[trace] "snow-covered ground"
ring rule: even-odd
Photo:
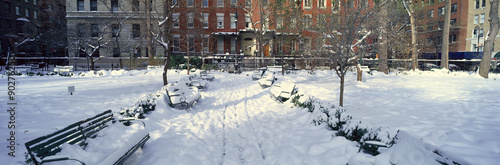
[[[354,156],[359,157],[357,143],[335,136],[335,132],[327,129],[326,125],[314,126],[311,113],[304,109],[293,107],[291,103],[280,104],[270,98],[269,88],[263,89],[250,76],[250,72],[237,75],[215,72],[215,80],[209,83],[207,88],[201,92],[202,97],[192,109],[185,111],[171,108],[163,101],[159,101],[156,110],[147,115],[145,121],[151,138],[144,147],[129,159],[128,164],[301,164],[345,164]],[[476,75],[462,72],[443,73],[427,72],[409,72],[403,75],[375,73],[371,75],[364,75],[364,82],[356,82],[353,74],[347,75],[344,107],[355,119],[386,129],[393,133],[400,129],[405,131],[442,151],[473,164],[497,164],[500,159],[500,74],[490,74],[490,79],[483,79]],[[53,132],[68,125],[110,109],[117,112],[123,108],[129,108],[147,94],[156,92],[162,87],[161,70],[141,71],[103,71],[101,75],[88,73],[83,77],[38,76],[32,77],[16,77],[16,148],[15,159],[7,155],[9,140],[0,140],[2,164],[24,164],[24,142]],[[338,104],[339,79],[330,71],[319,71],[313,76],[304,71],[283,76],[277,74],[278,82],[294,82],[298,88],[299,93],[314,97],[323,102]],[[0,92],[3,98],[7,97],[7,76],[2,76]],[[170,71],[168,81],[175,82],[187,73]],[[8,126],[2,126],[0,130],[2,139],[9,139]],[[10,115],[5,110],[0,115],[1,121],[7,125]],[[76,92],[72,95],[67,94],[67,88],[70,84],[76,86]],[[1,99],[1,109],[8,109],[5,99]],[[368,162],[373,162],[374,158],[364,155]],[[403,150],[399,156],[405,156]],[[413,150],[407,146],[405,150]]]

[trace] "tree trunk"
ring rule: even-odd
[[[343,107],[343,103],[344,89],[344,75],[340,76],[340,91],[339,102],[339,106],[342,107]]]
[[[362,81],[362,69],[361,71],[359,63],[356,67],[357,71],[357,81]]]
[[[481,59],[479,71],[479,75],[484,78],[488,78],[488,74],[490,69],[491,57],[493,44],[498,33],[499,29],[499,19],[498,12],[499,4],[499,0],[492,0],[490,3],[490,9],[489,16],[490,28],[488,34],[488,35],[485,41],[485,45],[482,58]]]
[[[380,3],[384,3],[381,10],[380,15],[379,22],[378,20],[380,26],[379,30],[380,44],[379,43],[378,59],[379,61],[378,70],[383,72],[386,74],[388,74],[387,58],[387,36],[385,28],[385,26],[387,19],[387,14],[388,10],[387,3],[383,2]]]
[[[445,12],[444,23],[442,39],[441,59],[441,68],[445,68],[448,69],[448,64],[449,58],[448,60],[449,44],[449,37],[450,25],[450,21],[451,7],[450,9],[451,4],[450,0],[446,0],[445,4]]]
[[[168,67],[170,63],[170,53],[167,57],[166,62],[165,60],[165,64],[162,76],[163,76],[163,82],[164,86],[168,84],[167,74],[168,70]],[[167,53],[169,52],[168,50]]]
[[[146,16],[147,40],[147,49],[148,61],[148,65],[155,65],[154,61],[154,57],[152,51],[152,45],[151,22],[151,4],[149,0],[147,0],[145,1],[146,7]]]
[[[409,8],[411,15],[410,13],[411,31],[411,35],[412,53],[412,65],[411,67],[414,72],[418,64],[417,61],[418,52],[417,51],[417,39],[416,41],[417,36],[417,32],[415,27],[416,25],[414,16],[413,3],[409,3]]]
[[[88,56],[91,67],[90,66],[91,70],[95,70],[94,65],[94,61],[92,56]]]

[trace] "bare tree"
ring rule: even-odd
[[[387,56],[387,50],[388,43],[387,28],[385,25],[389,24],[387,22],[388,16],[387,18],[388,12],[388,5],[383,5],[380,9],[379,15],[380,15],[378,19],[380,27],[379,28],[379,37],[380,41],[378,53],[378,57],[379,61],[378,70],[383,72],[388,75]],[[382,0],[381,4],[382,3],[386,3],[386,0]],[[360,75],[359,71],[357,75]]]
[[[333,63],[334,69],[337,75],[340,79],[340,86],[339,105],[343,107],[345,76],[348,68],[357,62],[362,53],[357,50],[364,42],[368,36],[373,32],[369,29],[372,29],[373,23],[369,21],[374,20],[374,4],[361,0],[352,0],[341,3],[341,7],[338,13],[334,14],[335,13],[330,14],[325,17],[318,20],[319,29],[328,46],[328,51],[326,52]]]
[[[445,0],[445,12],[444,23],[442,39],[441,61],[441,67],[444,68],[448,69],[448,62],[449,46],[449,42],[448,37],[449,39],[450,25],[450,20],[451,8],[451,4],[450,0]]]
[[[418,54],[417,47],[417,33],[416,29],[415,12],[415,8],[414,8],[412,0],[409,0],[407,3],[406,0],[402,0],[402,2],[404,5],[407,12],[410,17],[411,29],[411,36],[412,54],[412,63],[411,67],[414,72],[418,65],[417,58]]]
[[[488,74],[490,69],[491,57],[493,44],[498,33],[499,29],[499,19],[498,12],[499,4],[499,0],[491,0],[490,3],[490,9],[489,16],[490,28],[485,41],[485,46],[483,55],[481,59],[479,71],[479,75],[484,78],[488,78]]]

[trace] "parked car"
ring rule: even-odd
[[[435,64],[429,63],[425,63],[422,65],[424,72],[426,70],[430,71],[432,69],[441,68]]]
[[[449,64],[449,68],[448,66],[449,70],[454,71],[456,71],[460,69],[460,67],[454,64]]]

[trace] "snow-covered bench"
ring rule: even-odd
[[[73,71],[73,66],[57,66],[54,68],[54,72],[59,73],[72,73]]]
[[[66,163],[95,164],[122,164],[128,158],[138,149],[143,146],[150,137],[148,132],[145,128],[145,124],[132,123],[133,120],[129,119],[120,120],[115,118],[110,109],[95,116],[72,124],[51,134],[40,137],[25,143],[29,155],[34,164],[42,164],[50,162],[71,161]]]
[[[214,75],[206,71],[201,71],[200,74],[200,79],[204,80],[213,81],[214,77],[215,79]]]
[[[296,93],[295,86],[295,84],[294,83],[290,83],[284,82],[280,84],[274,84],[272,88],[270,90],[271,97],[275,99],[280,102],[284,102],[288,100],[292,95]]]
[[[259,71],[254,71],[252,74],[252,78],[253,80],[257,80],[261,79],[263,72]]]
[[[168,105],[174,108],[179,109],[186,109],[191,108],[193,104],[197,102],[197,101],[201,96],[197,87],[190,87],[188,86],[184,83],[179,83],[177,84],[169,84],[166,89],[167,95],[168,100],[167,101]]]
[[[206,80],[202,80],[195,76],[191,75],[191,76],[180,77],[182,78],[178,81],[178,84],[184,84],[191,87],[195,87],[201,90],[202,90],[206,87],[207,83],[207,81]]]
[[[19,66],[14,66],[15,71],[19,73],[24,73],[31,72],[32,67],[31,66],[21,65],[17,65]]]
[[[274,75],[275,74],[269,73],[268,74],[264,74],[260,80],[258,82],[261,87],[264,88],[270,87],[275,81],[276,79]]]

